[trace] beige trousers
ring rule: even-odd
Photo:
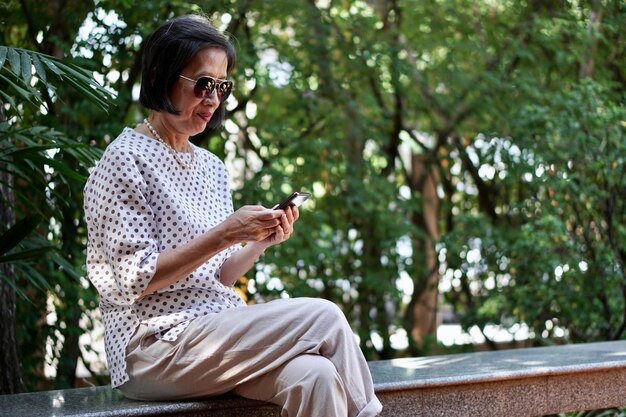
[[[376,416],[383,408],[374,393],[370,372],[343,313],[335,304],[323,299],[297,298],[276,300],[268,303],[229,309],[219,314],[209,315],[195,319],[174,343],[158,339],[142,324],[132,338],[127,349],[127,369],[130,380],[118,388],[129,398],[144,400],[163,400],[197,398],[217,395],[232,391],[244,397],[271,402],[282,406],[282,417]]]

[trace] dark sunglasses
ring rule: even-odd
[[[182,78],[195,83],[194,88],[194,94],[196,98],[203,99],[212,94],[215,89],[217,93],[220,103],[227,99],[231,92],[233,87],[233,81],[218,79],[208,76],[203,76],[195,80],[182,75],[178,75]]]

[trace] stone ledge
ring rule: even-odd
[[[48,391],[0,396],[0,417],[48,417],[52,416],[75,417],[146,417],[169,416],[202,417],[246,417],[250,416],[261,417],[280,417],[280,407],[260,401],[256,401],[229,395],[202,401],[195,400],[188,401],[145,402],[126,399],[118,390],[114,390],[108,385],[98,387]]]
[[[436,356],[369,362],[376,391],[385,408],[381,416],[405,417],[456,416],[515,417],[538,416],[563,412],[613,407],[626,405],[626,341],[610,342]],[[98,387],[0,396],[0,417],[76,416],[89,417],[150,417],[155,416],[216,417],[280,416],[279,407],[230,395],[202,401],[160,402],[140,402],[126,399],[117,391],[106,387]]]
[[[608,342],[495,351],[370,362],[370,366],[378,395],[385,408],[383,415],[398,417],[406,416],[419,417],[441,416],[450,417],[521,417],[540,416],[565,412],[615,407],[626,405],[626,341]]]
[[[513,379],[534,378],[544,376],[574,374],[610,370],[626,366],[626,341],[608,342],[516,349],[459,354],[397,359],[393,360],[370,362],[370,369],[379,392],[463,384],[480,383]]]

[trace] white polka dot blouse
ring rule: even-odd
[[[211,258],[187,277],[164,289],[138,300],[154,274],[159,253],[186,243],[220,223],[234,211],[225,166],[216,156],[206,150],[195,147],[196,161],[192,169],[182,169],[165,145],[126,127],[121,134],[108,146],[101,159],[91,173],[84,190],[85,215],[88,228],[87,266],[88,276],[100,295],[100,307],[105,327],[105,347],[113,388],[127,381],[125,353],[129,340],[140,323],[148,325],[159,338],[172,341],[186,328],[190,321],[199,316],[219,313],[225,309],[246,305],[240,297],[231,287],[223,286],[219,280],[221,264],[241,246],[235,245]],[[187,163],[191,162],[191,153],[179,154]]]

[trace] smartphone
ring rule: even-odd
[[[290,206],[290,205],[294,205],[298,207],[308,199],[312,194],[305,192],[294,192],[284,200],[280,203],[273,207],[273,209],[277,209],[282,210]]]

